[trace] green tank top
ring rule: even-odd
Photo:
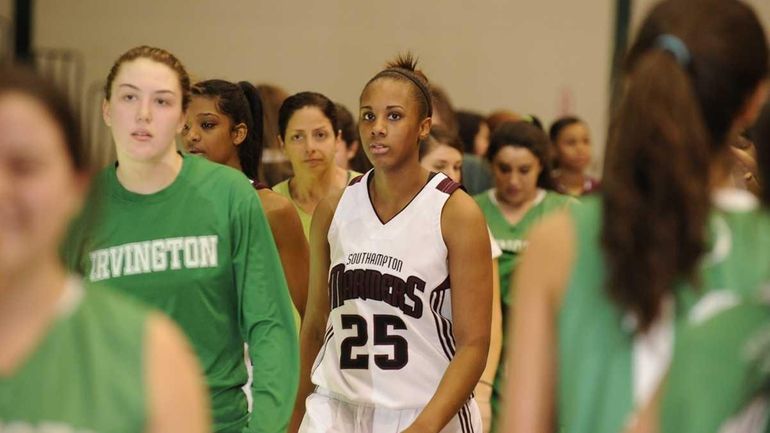
[[[513,301],[511,291],[509,287],[511,279],[521,255],[527,247],[526,237],[529,231],[535,224],[552,211],[566,207],[571,203],[578,203],[575,199],[550,191],[540,190],[533,206],[517,224],[510,224],[505,218],[500,209],[493,188],[474,197],[486,219],[489,228],[496,242],[502,251],[502,255],[498,259],[500,287],[503,316],[503,327],[504,333],[508,328],[508,312]],[[506,351],[504,338],[502,354],[495,377],[491,402],[493,413],[493,420],[497,420],[500,408],[500,401],[504,386],[503,380],[505,371],[504,355]],[[493,430],[497,422],[493,421]]]
[[[312,214],[306,212],[298,206],[291,195],[289,184],[291,177],[273,186],[272,189],[276,192],[289,199],[296,209],[299,215],[305,236],[309,240],[310,229],[312,218]],[[362,174],[352,170],[348,170],[347,182],[348,182],[354,177],[361,175]]]
[[[634,370],[635,344],[632,322],[607,297],[604,284],[607,273],[600,244],[601,197],[586,197],[582,206],[573,207],[571,211],[576,233],[576,259],[558,318],[559,343],[558,416],[561,431],[573,433],[614,433],[624,428],[635,408],[645,402],[634,402],[638,391],[635,387],[640,372]],[[753,205],[746,205],[752,200],[737,192],[731,196],[737,200],[719,200],[710,217],[707,237],[709,252],[702,260],[700,275],[701,284],[698,290],[683,284],[674,291],[672,327],[675,341],[681,320],[704,294],[721,290],[741,296],[754,293],[766,279],[766,272],[770,257],[770,219]]]
[[[147,421],[143,358],[148,310],[104,287],[84,288],[79,280],[72,278],[62,299],[60,314],[38,345],[17,370],[9,376],[0,375],[0,431],[51,433],[139,433],[145,431]]]
[[[739,297],[730,298],[722,296],[712,300],[705,314],[691,315],[678,334],[674,356],[668,376],[661,408],[661,431],[665,433],[691,433],[724,431],[731,425],[732,431],[751,432],[766,431],[767,418],[755,414],[767,410],[767,401],[756,401],[762,397],[767,398],[770,373],[770,307],[766,301],[749,301],[740,303]],[[728,307],[718,312],[712,310]]]

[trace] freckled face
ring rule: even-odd
[[[181,132],[185,118],[182,109],[182,94],[177,73],[166,65],[146,58],[141,58],[122,63],[112,85],[110,100],[103,103],[103,116],[106,123],[110,128],[115,142],[119,161],[152,162],[160,159],[175,151],[175,135]]]

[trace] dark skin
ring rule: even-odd
[[[309,254],[308,244],[303,232],[301,222],[295,208],[288,199],[269,189],[263,189],[258,191],[266,217],[267,217],[282,264],[292,300],[300,316],[303,317],[307,300]]]
[[[309,253],[308,246],[297,211],[288,199],[269,189],[260,189],[258,193],[274,239],[282,264],[292,300],[300,316],[303,316],[307,298]],[[226,114],[220,111],[216,97],[195,96],[192,100],[188,113],[188,121],[182,133],[188,151],[200,154],[210,160],[243,171],[237,148],[243,145],[248,133],[247,125],[243,123],[234,124],[233,120]]]
[[[489,345],[492,289],[491,255],[486,225],[482,214],[472,198],[458,189],[446,202],[441,217],[442,235],[448,251],[449,272],[452,283],[452,311],[454,335],[457,342],[457,351],[444,374],[436,392],[412,424],[404,432],[438,432],[455,416],[471,394],[484,369]],[[421,167],[418,160],[418,140],[429,133],[431,119],[421,116],[410,84],[388,78],[381,78],[369,84],[362,94],[359,130],[364,148],[375,168],[369,191],[374,209],[382,221],[387,222],[402,210],[426,184],[430,173]],[[322,200],[314,214],[311,230],[311,261],[309,298],[300,338],[301,355],[300,386],[294,414],[289,432],[297,431],[305,410],[304,401],[313,389],[309,371],[323,341],[325,328],[329,315],[328,284],[327,280],[330,264],[327,236],[329,227],[341,194]],[[464,230],[451,230],[459,226]]]

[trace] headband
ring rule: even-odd
[[[377,78],[387,73],[394,73],[402,76],[406,78],[415,84],[418,88],[422,94],[426,101],[428,109],[428,117],[431,117],[433,112],[432,99],[430,95],[430,91],[428,89],[415,74],[407,70],[400,68],[387,68],[376,75],[375,78]]]
[[[691,53],[684,42],[679,37],[669,34],[662,34],[657,37],[655,44],[657,47],[671,54],[682,67],[688,67],[692,59]]]

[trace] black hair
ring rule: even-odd
[[[192,95],[216,98],[217,109],[229,118],[233,126],[243,123],[247,129],[246,139],[237,148],[239,160],[244,174],[251,179],[258,179],[260,162],[263,148],[262,135],[262,104],[256,88],[250,83],[243,81],[236,84],[225,80],[213,79],[196,83],[192,89]]]
[[[281,138],[285,140],[286,129],[289,121],[295,112],[306,107],[315,107],[319,109],[329,121],[334,135],[336,135],[339,129],[339,125],[337,115],[337,109],[334,103],[327,97],[319,93],[306,91],[295,94],[287,98],[282,104],[280,108],[278,117],[279,133]]]
[[[458,134],[464,147],[464,153],[474,154],[475,152],[474,145],[476,136],[481,128],[482,123],[486,123],[485,118],[481,115],[474,112],[461,110],[456,112],[456,116],[458,123]]]
[[[343,105],[339,103],[335,103],[337,114],[338,127],[341,134],[342,139],[345,143],[348,149],[355,142],[360,142],[356,123],[350,111]]]
[[[371,83],[382,78],[389,78],[395,80],[409,83],[413,90],[412,95],[419,107],[420,115],[424,118],[431,117],[433,113],[433,104],[430,85],[426,76],[421,70],[417,69],[417,60],[410,52],[399,56],[394,60],[387,63],[384,69],[371,78],[364,87],[362,94]]]
[[[443,88],[436,85],[431,85],[430,90],[432,102],[434,108],[434,112],[437,113],[438,120],[442,122],[442,127],[450,134],[459,135],[459,127],[456,113],[447,92]],[[434,120],[433,125],[438,123]]]
[[[551,124],[549,131],[549,136],[552,143],[556,144],[560,133],[567,127],[576,124],[580,123],[584,123],[580,118],[573,116],[565,116],[558,119]]]
[[[517,122],[504,122],[497,127],[490,137],[490,144],[486,156],[487,160],[491,163],[502,148],[506,146],[510,146],[528,149],[538,160],[541,166],[541,171],[537,180],[537,186],[546,189],[553,189],[553,182],[550,174],[551,170],[549,154],[549,142],[547,137],[541,129],[531,123],[524,121]]]

